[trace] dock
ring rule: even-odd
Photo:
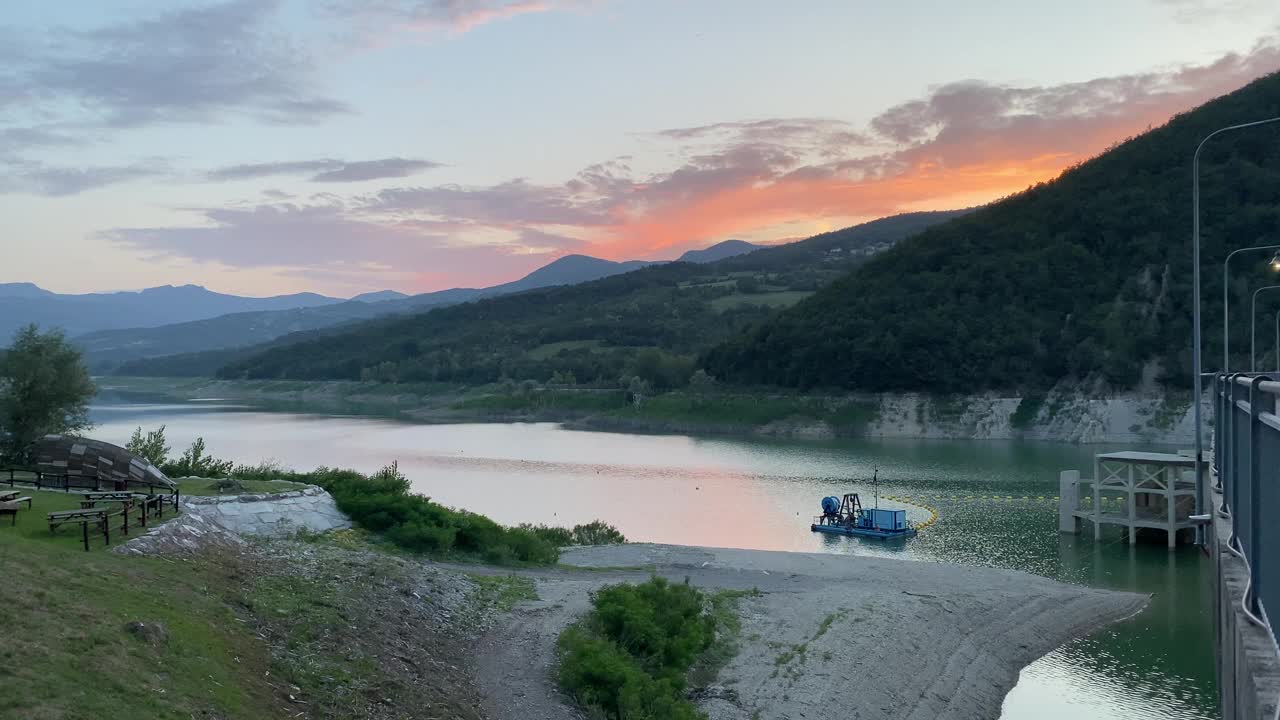
[[[1139,528],[1165,531],[1169,549],[1177,547],[1179,532],[1184,530],[1193,535],[1195,524],[1191,518],[1194,511],[1195,482],[1194,477],[1195,459],[1180,454],[1123,451],[1095,455],[1093,479],[1081,479],[1079,471],[1065,471],[1060,474],[1059,513],[1059,531],[1066,533],[1079,533],[1082,519],[1092,523],[1095,541],[1101,539],[1103,525],[1116,525],[1127,529],[1130,544],[1136,543]],[[1089,499],[1089,507],[1081,507],[1084,498]]]

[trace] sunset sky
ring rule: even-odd
[[[615,259],[666,258],[731,237],[766,243],[794,239],[902,211],[970,206],[1018,191],[1190,107],[1280,68],[1280,6],[1273,0],[899,0],[790,0],[240,0],[212,2],[6,0],[0,14],[0,282],[29,281],[62,293],[193,283],[226,292],[261,296],[306,290],[341,296],[387,288],[408,292],[504,283],[569,252]]]

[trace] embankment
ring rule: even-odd
[[[493,388],[446,388],[335,381],[234,381],[199,379],[102,378],[103,389],[187,399],[227,399],[299,411],[391,415],[426,423],[499,422],[560,422],[574,428],[622,432],[708,434],[816,439],[851,437],[990,439],[1025,439],[1080,443],[1190,444],[1193,440],[1190,395],[1174,396],[1156,391],[1090,395],[1070,386],[1035,394],[992,393],[942,396],[908,393],[826,395],[741,392],[725,389],[702,395],[673,392],[644,399],[638,406],[625,402],[622,392],[571,388],[541,388],[512,395]]]

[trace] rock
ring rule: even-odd
[[[154,622],[132,621],[124,625],[125,632],[138,639],[154,647],[165,644],[168,639],[168,634],[166,629],[162,624]]]

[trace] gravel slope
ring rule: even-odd
[[[478,648],[475,670],[485,709],[493,719],[557,720],[581,717],[554,688],[554,642],[562,629],[588,609],[589,591],[604,584],[643,580],[652,572],[712,589],[760,589],[764,595],[742,601],[743,628],[741,652],[721,673],[718,685],[701,693],[699,703],[712,719],[829,717],[833,708],[844,718],[996,718],[1022,667],[1063,643],[1142,610],[1147,596],[1072,586],[1016,571],[838,555],[637,544],[567,549],[561,562],[582,568],[527,572],[537,583],[540,601],[523,604],[486,634]]]

